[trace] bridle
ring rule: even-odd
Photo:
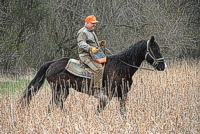
[[[164,62],[165,64],[164,57],[160,58],[157,58],[156,60],[155,56],[152,51],[150,47],[149,49],[149,39],[147,42],[147,50],[145,55],[145,59],[147,62],[147,59],[146,59],[148,55],[153,59],[153,63],[151,65],[155,68],[158,66],[159,62]]]

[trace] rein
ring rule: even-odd
[[[138,69],[142,69],[152,71],[156,70],[155,69],[151,69],[147,68],[134,66],[125,62],[121,60],[120,59],[121,62],[131,67],[138,68]]]

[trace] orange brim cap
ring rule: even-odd
[[[89,15],[91,16],[87,16],[85,20],[85,22],[97,23],[99,21],[97,21],[95,16],[93,15]]]

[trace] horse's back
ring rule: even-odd
[[[46,77],[54,76],[59,75],[61,74],[59,73],[65,72],[65,68],[69,60],[69,59],[70,58],[67,57],[59,59],[52,63],[46,72]]]

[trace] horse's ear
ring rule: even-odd
[[[154,36],[151,36],[150,43],[153,43],[155,39],[154,40]]]

